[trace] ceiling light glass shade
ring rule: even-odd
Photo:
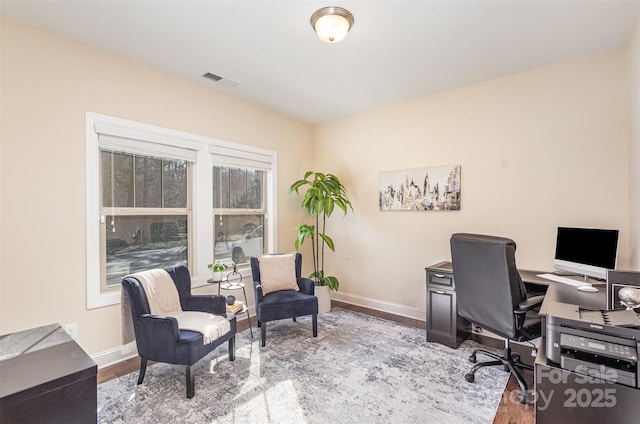
[[[320,39],[328,43],[335,43],[343,40],[355,21],[353,16],[348,10],[338,7],[326,7],[316,11],[311,18],[311,24]]]

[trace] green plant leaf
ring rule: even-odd
[[[306,180],[298,180],[291,185],[289,189],[289,194],[290,194],[295,191],[297,194],[300,187],[306,184],[310,184],[310,182]]]
[[[328,247],[333,251],[335,251],[334,247],[334,243],[332,239],[327,235],[322,233],[318,233],[319,237],[326,243],[327,247]]]
[[[301,224],[296,227],[297,233],[297,237],[295,241],[295,247],[296,251],[298,250],[300,245],[303,243],[306,238],[311,238],[313,241],[315,234],[315,226],[311,225]]]
[[[333,211],[334,207],[334,200],[331,198],[327,198],[325,201],[324,209],[327,216],[330,216]]]
[[[313,272],[308,276],[309,279],[313,279],[314,281],[318,281],[318,285],[323,285],[322,283],[322,279],[323,271],[319,270],[321,271]]]
[[[327,276],[322,279],[324,284],[321,285],[327,285],[331,291],[337,291],[339,288],[339,283],[338,279],[334,276]]]

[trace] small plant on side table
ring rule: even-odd
[[[215,281],[222,281],[223,275],[222,277],[223,272],[227,269],[227,266],[221,262],[217,261],[213,264],[208,264],[208,268],[213,272],[212,279]]]

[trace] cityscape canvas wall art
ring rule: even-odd
[[[381,173],[379,179],[379,206],[381,211],[401,211],[414,210],[425,211],[460,210],[461,165],[451,165]]]

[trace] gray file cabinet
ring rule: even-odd
[[[470,323],[458,315],[456,299],[455,284],[451,262],[442,262],[426,268],[426,333],[427,341],[440,343],[456,349],[469,335]]]

